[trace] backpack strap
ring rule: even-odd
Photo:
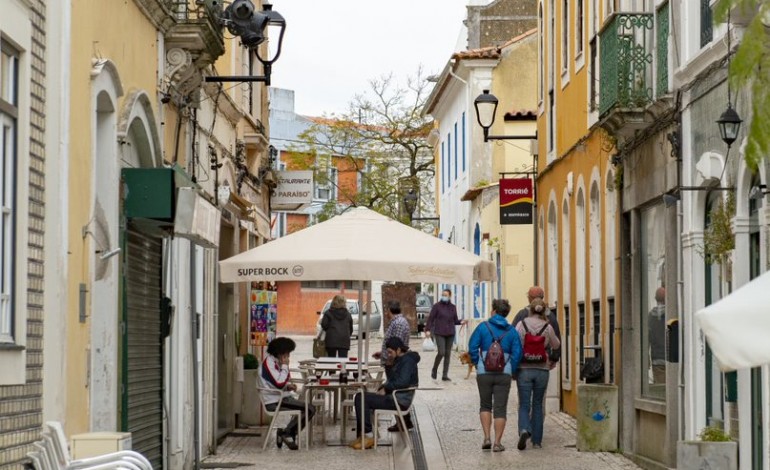
[[[522,320],[521,322],[524,327],[526,333],[531,333],[531,331],[528,327],[525,320]]]
[[[490,326],[488,321],[484,322],[489,330],[492,337],[493,341],[498,341],[496,342],[502,343],[502,339],[512,330],[510,329],[506,330],[500,337],[496,338],[494,333]]]
[[[543,327],[537,334],[538,336],[542,336],[544,332],[550,325],[550,324],[546,319],[546,323]]]

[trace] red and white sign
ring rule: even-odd
[[[512,179],[499,179],[500,206],[500,221],[501,225],[517,224],[532,224],[532,220],[534,196],[532,181],[530,178],[516,178]]]

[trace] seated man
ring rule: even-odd
[[[297,390],[296,385],[289,382],[290,378],[289,364],[291,352],[295,350],[296,344],[292,339],[284,337],[277,337],[268,344],[264,360],[260,366],[259,375],[264,388],[275,390],[275,392],[265,392],[261,394],[266,408],[270,411],[274,411],[283,392],[284,397],[281,403],[281,409],[301,410],[303,415],[301,420],[303,429],[308,419],[312,419],[315,412],[313,405],[308,405],[308,415],[307,420],[304,415],[305,403],[286,393]],[[298,450],[297,440],[298,424],[296,416],[293,416],[288,425],[282,429],[277,429],[276,441],[277,447],[281,448],[284,442],[292,450]]]
[[[418,386],[419,382],[417,365],[420,360],[419,354],[410,350],[399,337],[392,337],[387,339],[385,344],[388,354],[394,361],[389,378],[376,393],[366,392],[364,398],[364,410],[361,409],[361,393],[355,395],[354,404],[356,413],[357,439],[349,445],[354,449],[371,448],[375,445],[372,431],[372,410],[378,409],[397,410],[391,393],[395,390],[399,390]],[[401,409],[409,408],[415,392],[411,391],[395,394]],[[362,411],[364,415],[364,430],[360,429],[360,419]]]

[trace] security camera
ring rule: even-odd
[[[222,14],[223,22],[232,35],[239,36],[244,46],[251,48],[255,48],[265,41],[265,37],[264,32],[269,19],[265,14],[255,11],[255,7],[251,0],[236,0],[228,6]]]

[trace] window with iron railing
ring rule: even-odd
[[[703,47],[710,43],[713,39],[713,18],[710,4],[710,0],[700,0],[700,45]]]

